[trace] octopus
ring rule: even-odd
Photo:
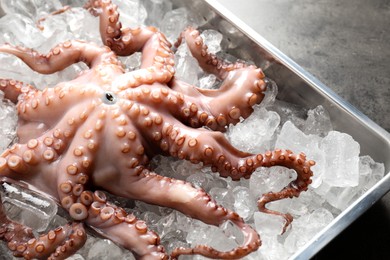
[[[238,150],[231,145],[223,134],[229,124],[235,124],[252,113],[254,105],[262,101],[269,82],[260,68],[240,62],[228,63],[210,53],[196,29],[188,27],[173,46],[155,27],[122,28],[116,6],[109,0],[88,1],[86,5],[93,15],[99,16],[100,30],[103,46],[78,40],[67,41],[54,47],[45,55],[32,49],[5,44],[0,47],[1,52],[15,55],[36,72],[43,74],[55,73],[77,62],[84,62],[89,67],[74,79],[40,91],[31,85],[12,79],[0,79],[0,88],[4,93],[5,97],[16,104],[18,115],[17,142],[0,155],[0,173],[2,182],[12,182],[27,183],[29,187],[53,198],[68,212],[72,222],[36,237],[30,228],[8,218],[2,204],[0,208],[0,237],[16,257],[44,259],[63,259],[75,253],[86,241],[85,225],[93,229],[100,235],[131,251],[137,259],[176,259],[181,255],[199,254],[209,258],[226,259],[240,258],[258,249],[262,243],[258,233],[235,212],[219,205],[203,190],[187,182],[162,176],[152,170],[149,163],[155,155],[170,156],[207,166],[223,177],[230,177],[234,180],[249,178],[258,167],[271,167],[277,165],[293,169],[297,172],[296,178],[279,192],[265,193],[258,201],[259,211],[284,216],[287,226],[292,220],[291,215],[271,210],[265,207],[269,202],[286,198],[298,197],[301,192],[307,190],[313,174],[311,168],[316,162],[307,159],[303,153],[295,154],[289,150],[278,149],[261,154],[251,154]],[[160,243],[160,238],[144,221],[107,199],[106,193],[125,198],[171,208],[211,225],[218,226],[229,220],[242,231],[244,238],[242,244],[227,252],[219,251],[207,245],[198,245],[191,248],[178,247],[168,254]],[[218,90],[204,90],[181,81],[175,77],[174,60],[174,49],[185,42],[203,70],[216,75],[222,82]],[[139,69],[127,72],[118,57],[131,55],[136,52],[142,52],[142,63]]]

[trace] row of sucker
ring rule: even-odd
[[[113,85],[119,90],[123,90],[127,88],[134,88],[144,84],[151,84],[155,82],[166,83],[170,81],[175,73],[174,64],[174,56],[171,49],[171,45],[164,34],[160,33],[155,27],[150,27],[136,28],[132,29],[128,28],[122,29],[122,25],[119,19],[118,7],[109,0],[103,1],[97,1],[91,0],[86,6],[94,16],[100,15],[100,30],[104,44],[118,55],[125,56],[131,55],[135,52],[142,51],[143,57],[143,61],[142,68],[135,71],[128,72],[118,79],[114,81]],[[97,9],[101,9],[101,12],[96,12]]]
[[[88,120],[84,123],[82,127],[79,127],[75,137],[79,141],[71,143],[59,167],[58,188],[58,192],[61,204],[69,213],[74,220],[81,221],[88,218],[88,208],[93,201],[92,193],[86,189],[89,183],[91,173],[93,172],[93,161],[99,149],[99,141],[100,137],[104,131],[107,113],[103,106],[103,108],[97,109],[90,115]]]
[[[53,88],[46,88],[42,91],[30,92],[27,98],[22,102],[18,102],[18,110],[20,118],[31,121],[42,121],[49,126],[53,126],[58,120],[58,118],[62,118],[67,111],[76,104],[80,103],[80,99],[90,99],[98,95],[98,89],[91,87],[87,89],[76,84],[70,84],[63,86],[57,86]],[[80,114],[80,119],[85,119],[91,108],[83,107]],[[92,102],[90,106],[97,105],[97,100]],[[42,115],[44,112],[46,116],[43,120]]]
[[[33,49],[7,44],[0,46],[0,52],[12,54],[19,58],[33,70],[42,74],[51,74],[60,71],[77,62],[84,62],[90,67],[97,66],[103,64],[110,64],[119,65],[121,64],[109,47],[100,47],[93,43],[88,43],[84,41],[74,40],[59,44],[50,50],[46,55],[38,52]]]
[[[231,93],[227,94],[243,100],[231,106],[226,100],[214,101],[218,105],[213,105],[201,103],[195,98],[170,89],[166,87],[145,86],[135,89],[129,89],[125,91],[124,98],[153,107],[161,111],[162,115],[165,112],[171,114],[184,123],[195,128],[206,126],[212,130],[225,131],[227,126],[239,122],[240,118],[249,116],[253,105],[260,103],[263,98],[266,87],[265,83],[261,78],[264,74],[258,69],[253,85],[247,84],[241,86],[248,90],[248,94],[243,97],[234,92],[243,91],[238,87],[234,89],[230,88]],[[224,87],[228,90],[228,85]],[[234,83],[225,83],[229,85]]]
[[[143,32],[141,30],[151,30],[153,33],[148,41],[150,42],[143,51],[143,55],[148,55],[148,58],[144,59],[142,66],[140,69],[126,73],[114,81],[114,85],[120,90],[124,90],[130,88],[135,88],[143,84],[152,84],[156,82],[162,83],[166,83],[170,81],[175,73],[174,62],[174,56],[171,50],[171,45],[163,34],[157,31],[152,26],[147,28],[140,28],[132,30],[133,37]]]
[[[183,42],[183,39],[186,43],[193,56],[198,60],[200,67],[209,73],[215,74],[219,79],[224,79],[229,71],[246,67],[247,66],[244,62],[239,62],[231,63],[217,57],[218,56],[207,51],[208,47],[204,43],[199,31],[191,27],[190,27],[183,31],[177,41],[174,45],[177,49]]]
[[[20,100],[24,99],[29,98],[30,95],[34,95],[37,90],[31,85],[19,81],[7,79],[0,79],[0,90],[4,92],[4,98],[11,100],[12,102],[16,104],[20,98]]]
[[[88,206],[88,224],[97,227],[101,230],[109,229],[113,227],[120,228],[125,236],[132,236],[131,240],[136,240],[139,244],[134,246],[133,250],[136,255],[143,255],[152,253],[159,255],[160,259],[167,259],[164,247],[160,245],[160,239],[158,235],[147,227],[145,221],[137,219],[134,214],[128,213],[122,208],[108,202],[105,192],[100,191],[95,191],[94,193],[90,192],[90,198],[88,198],[89,203]],[[136,248],[140,248],[140,244],[145,247],[141,250],[146,250],[150,252],[137,252]],[[128,242],[124,241],[125,245]]]
[[[44,258],[50,260],[64,259],[72,255],[85,244],[86,238],[86,233],[81,223],[76,223],[72,224],[68,224],[49,231],[48,233],[39,235],[36,239],[32,233],[24,235],[19,234],[15,234],[19,224],[10,224],[6,227],[0,229],[0,237],[4,237],[7,242],[8,248],[12,251],[14,256],[18,257],[22,257],[25,259],[42,259]],[[22,230],[18,230],[18,232],[23,232]]]
[[[164,190],[169,189],[169,196],[162,201],[164,199],[157,199],[161,205],[172,207],[187,215],[198,219],[207,224],[218,226],[226,221],[230,221],[236,225],[242,232],[244,236],[244,241],[242,245],[228,252],[221,252],[213,248],[206,245],[199,245],[192,248],[184,248],[182,247],[174,249],[171,255],[172,259],[177,259],[179,255],[194,254],[199,254],[207,257],[224,259],[228,256],[232,257],[243,256],[257,249],[261,244],[259,236],[254,229],[244,223],[243,219],[235,212],[218,205],[203,189],[196,188],[191,184],[185,181],[172,179],[168,177],[158,175],[145,169],[143,172],[143,178],[140,182],[140,185],[144,184],[147,185],[147,189],[151,186],[159,187]],[[192,191],[185,194],[180,193],[181,190]],[[180,203],[183,199],[184,203]]]

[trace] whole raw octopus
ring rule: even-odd
[[[104,47],[75,39],[58,45],[45,55],[30,49],[7,44],[0,46],[0,52],[12,54],[19,58],[35,71],[44,74],[56,73],[77,62],[84,62],[89,68],[72,80],[41,91],[28,84],[11,79],[0,79],[0,88],[8,99],[16,104],[19,119],[17,132],[19,141],[0,155],[0,173],[3,182],[14,181],[28,184],[30,188],[52,197],[68,212],[73,222],[35,237],[31,229],[8,218],[0,204],[0,238],[6,241],[15,256],[31,259],[63,259],[75,253],[87,241],[84,225],[88,225],[102,236],[133,252],[137,259],[176,259],[181,255],[197,254],[212,258],[225,259],[240,258],[258,249],[261,244],[259,234],[236,213],[219,205],[204,191],[187,182],[158,175],[149,167],[149,160],[159,154],[175,157],[208,166],[223,177],[230,177],[234,180],[249,178],[256,168],[278,165],[294,169],[297,173],[297,178],[279,192],[264,194],[258,201],[259,211],[284,216],[287,226],[292,220],[291,215],[269,210],[264,206],[269,202],[298,195],[307,188],[311,181],[313,161],[306,159],[303,153],[296,155],[288,150],[277,150],[259,154],[251,154],[237,150],[228,142],[223,133],[229,124],[235,124],[251,114],[253,106],[262,101],[268,82],[260,68],[242,63],[228,63],[209,53],[197,30],[188,27],[182,34],[173,48],[165,36],[154,27],[136,28],[122,28],[116,6],[109,0],[89,1],[86,6],[93,14],[100,17],[100,32]],[[217,226],[229,220],[242,231],[244,238],[243,244],[227,252],[222,252],[205,245],[198,245],[192,248],[177,248],[168,254],[160,243],[159,236],[131,213],[108,201],[103,191],[132,200],[137,200],[174,209],[208,224]],[[218,90],[204,90],[188,84],[175,78],[173,50],[184,42],[205,71],[216,75],[223,82]],[[142,52],[142,63],[139,69],[127,73],[117,57],[130,55],[136,52]]]

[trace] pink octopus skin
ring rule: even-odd
[[[116,6],[109,0],[89,1],[86,7],[94,14],[100,16],[100,29],[104,47],[76,40],[63,43],[55,47],[45,56],[31,49],[6,45],[0,46],[0,52],[12,54],[24,61],[33,70],[45,74],[55,73],[77,62],[85,62],[90,68],[71,81],[60,83],[53,88],[46,88],[42,92],[27,84],[9,79],[0,79],[0,89],[5,92],[5,97],[16,103],[19,117],[18,134],[19,141],[0,156],[0,176],[29,184],[33,188],[56,199],[63,208],[67,210],[74,223],[63,226],[35,238],[29,228],[8,219],[1,204],[0,211],[0,238],[6,241],[16,257],[47,259],[63,259],[77,251],[85,243],[86,235],[83,227],[84,223],[95,230],[101,235],[132,251],[137,259],[177,259],[180,255],[199,254],[210,258],[225,259],[240,258],[258,249],[261,244],[260,237],[252,227],[246,224],[238,214],[217,204],[206,192],[186,182],[161,176],[148,167],[149,159],[158,154],[172,156],[209,166],[223,177],[230,177],[234,180],[249,178],[256,168],[278,165],[297,170],[297,178],[279,192],[264,194],[258,201],[259,211],[284,216],[287,226],[292,220],[291,215],[269,210],[265,206],[268,202],[299,195],[311,182],[313,161],[307,159],[303,153],[296,155],[288,150],[276,150],[261,154],[250,154],[235,149],[226,139],[222,133],[229,124],[236,124],[241,117],[246,118],[253,112],[252,106],[262,101],[267,84],[265,76],[259,68],[241,63],[227,64],[208,52],[197,30],[189,28],[180,35],[177,46],[185,41],[193,55],[205,71],[216,74],[223,82],[219,90],[204,90],[180,81],[174,77],[173,51],[165,36],[153,27],[132,29],[122,28]],[[244,240],[242,245],[227,252],[221,252],[206,245],[199,245],[192,248],[176,248],[169,255],[160,243],[159,236],[131,213],[109,202],[102,191],[126,198],[172,208],[208,224],[219,225],[226,221],[231,221],[244,233]],[[141,69],[126,73],[116,55],[126,56],[139,51],[143,52]]]

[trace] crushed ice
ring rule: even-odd
[[[210,193],[217,202],[236,211],[261,234],[263,244],[260,250],[246,257],[246,259],[285,259],[306,243],[338,214],[384,176],[384,165],[373,161],[369,156],[359,156],[360,146],[351,136],[333,130],[329,116],[322,105],[309,110],[275,99],[278,90],[273,84],[262,104],[255,106],[253,114],[235,126],[229,126],[226,136],[236,148],[254,153],[262,153],[275,147],[291,149],[295,152],[305,152],[309,158],[316,160],[314,183],[298,199],[286,200],[270,203],[269,208],[284,212],[290,212],[295,218],[291,226],[283,236],[279,234],[285,222],[282,218],[261,213],[256,210],[256,200],[263,193],[273,190],[278,191],[295,177],[295,172],[282,167],[262,168],[255,171],[250,179],[233,182],[229,179],[223,179],[202,166],[159,156],[151,162],[159,174],[188,181]],[[71,39],[82,39],[100,43],[97,19],[81,8],[84,1],[78,0],[49,1],[39,0],[30,1],[0,0],[1,6],[5,13],[0,19],[0,43],[8,42],[46,52],[56,44]],[[192,246],[206,243],[221,250],[228,250],[241,243],[242,235],[229,221],[220,227],[211,227],[171,209],[136,202],[134,208],[127,208],[143,219],[160,234],[162,243],[169,252],[179,246]],[[173,43],[186,26],[200,26],[205,23],[204,18],[184,8],[174,8],[170,2],[165,0],[141,0],[113,1],[120,4],[122,22],[129,26],[154,25],[161,29]],[[67,222],[63,214],[55,215],[57,209],[52,200],[38,196],[32,201],[33,193],[18,186],[2,185],[1,196],[10,216],[20,215],[24,218],[37,220],[30,224],[38,231],[55,228]],[[16,58],[9,55],[0,54],[0,62],[8,66],[0,68],[0,77],[21,80],[41,88],[72,79],[84,68],[84,64],[76,64],[57,74],[43,76],[32,71]],[[176,63],[177,77],[189,83],[209,89],[218,87],[219,81],[215,76],[203,73],[184,44],[177,50]],[[87,244],[69,260],[96,259],[109,255],[111,259],[134,259],[131,253],[117,246],[109,240],[88,236]],[[14,105],[0,95],[0,150],[4,150],[16,137],[16,127],[17,117]],[[232,58],[221,50],[222,33],[212,30],[205,30],[201,35],[211,51]],[[41,32],[35,25],[38,19],[60,8],[64,4],[71,4],[76,7],[60,15],[51,16],[42,24],[45,29]],[[141,55],[137,54],[121,59],[129,70],[139,68]],[[0,250],[4,256],[13,257],[1,242]],[[182,259],[203,259],[198,256],[187,257]]]

